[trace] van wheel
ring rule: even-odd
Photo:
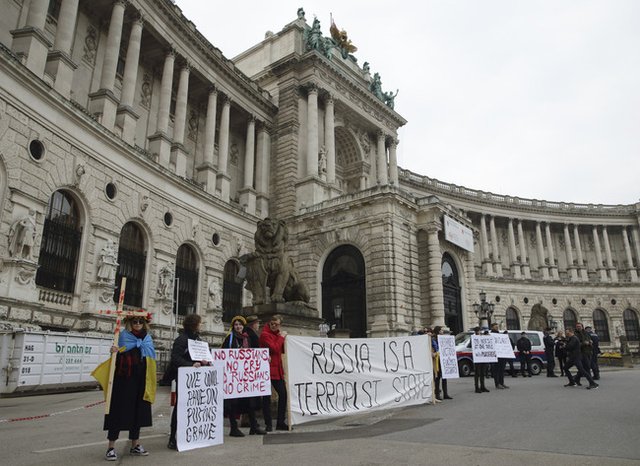
[[[459,362],[459,373],[461,377],[466,377],[471,375],[472,371],[472,365],[470,361],[466,360],[463,360]]]
[[[538,360],[532,360],[531,363],[531,371],[533,375],[539,375],[542,371],[542,365],[540,361]]]

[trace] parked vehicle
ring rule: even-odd
[[[470,376],[473,372],[473,362],[471,340],[472,331],[459,333],[456,337],[455,342],[460,376]],[[543,332],[537,331],[525,330],[526,334],[532,344],[531,359],[531,370],[534,375],[539,375],[546,366],[546,362],[543,339]],[[514,345],[521,336],[522,330],[508,330],[509,337]],[[514,369],[520,372],[520,363],[518,359],[519,352],[514,347],[514,352],[516,356],[514,363]]]

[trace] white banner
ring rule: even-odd
[[[292,424],[299,424],[316,420],[383,409],[427,403],[432,400],[432,388],[433,372],[430,339],[426,336],[417,336],[371,339],[338,339],[290,336],[286,340],[286,348],[291,417]]]
[[[223,385],[224,399],[271,395],[269,348],[242,348],[240,349],[214,349],[210,352],[214,360],[222,363],[224,368]]]
[[[471,338],[472,343],[473,359],[473,363],[488,363],[497,362],[496,352],[494,346],[494,338],[490,335],[472,335]]]
[[[459,378],[458,362],[456,353],[455,338],[453,335],[438,335],[438,346],[440,358],[440,365],[443,379],[450,379]]]
[[[474,252],[473,233],[471,229],[445,215],[444,218],[444,225],[445,239],[470,252]]]
[[[492,333],[494,340],[494,345],[496,352],[496,356],[499,358],[514,359],[515,357],[509,336],[506,334]]]
[[[177,418],[177,429],[176,438],[179,451],[183,451],[215,445],[223,444],[223,430],[224,426],[222,378],[223,369],[221,363],[217,362],[212,366],[192,367],[178,367],[178,395],[176,408]]]
[[[213,362],[211,351],[210,353],[208,342],[188,339],[188,349],[191,360],[196,361],[208,361]]]

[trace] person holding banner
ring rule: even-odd
[[[134,456],[145,456],[149,454],[139,442],[140,428],[152,426],[152,418],[151,405],[155,399],[156,383],[156,355],[152,339],[149,333],[148,317],[136,316],[129,316],[124,319],[125,329],[120,332],[118,343],[118,347],[112,345],[111,352],[117,354],[111,401],[109,413],[105,415],[103,428],[108,431],[108,449],[105,455],[106,461],[116,461],[115,443],[121,430],[128,430],[131,443],[130,454]]]
[[[491,365],[495,388],[498,389],[508,389],[509,387],[504,384],[504,376],[507,360],[506,358],[498,358],[498,362],[494,363]],[[492,323],[490,333],[494,333],[499,334],[499,325],[496,323]]]
[[[440,364],[439,344],[437,338],[438,334],[443,336],[444,332],[441,326],[435,326],[433,330],[433,336],[431,339],[433,358],[434,387],[436,400],[441,401],[444,399],[452,399],[448,393],[448,389],[447,380],[442,377],[442,368]],[[442,392],[443,396],[441,396],[440,383],[442,381]]]
[[[284,370],[282,360],[282,354],[284,353],[286,332],[280,330],[282,319],[280,315],[274,315],[264,327],[259,339],[261,347],[269,349],[270,359],[270,376],[273,389],[278,393],[278,406],[276,430],[282,430],[286,431],[290,428],[285,421],[287,402],[287,392],[284,377]],[[271,400],[271,396],[263,396],[263,413],[267,432],[272,431]]]
[[[485,385],[485,376],[487,363],[478,363],[474,362],[474,379],[475,393],[489,392]],[[478,326],[474,328],[474,335],[480,335],[481,328]]]
[[[189,314],[184,318],[183,325],[183,331],[176,339],[173,343],[170,366],[168,371],[171,371],[170,379],[177,379],[178,367],[198,367],[210,365],[209,361],[193,361],[189,352],[189,339],[194,340],[201,341],[199,334],[202,320],[201,316],[197,314]],[[176,436],[177,430],[177,419],[176,406],[174,406],[172,413],[170,427],[170,437],[167,446],[170,449],[177,450]]]
[[[246,398],[224,399],[224,412],[228,415],[230,426],[230,436],[235,437],[243,437],[246,435],[238,428],[238,416],[244,412],[248,413],[250,424],[250,435],[265,435],[266,431],[261,429],[258,425],[255,413],[257,402],[253,396]],[[250,348],[251,344],[250,337],[245,331],[246,321],[244,317],[240,316],[236,316],[232,319],[230,332],[223,342],[221,348],[229,349]]]

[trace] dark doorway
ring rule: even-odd
[[[336,247],[329,255],[324,266],[322,278],[322,316],[330,326],[335,325],[339,328],[349,329],[351,338],[363,338],[367,336],[366,312],[365,279],[364,259],[357,248],[347,245]],[[337,308],[341,310],[341,318],[337,320],[336,315]]]
[[[444,298],[445,323],[453,335],[455,335],[463,331],[462,311],[461,300],[461,290],[457,268],[453,259],[449,254],[445,253],[442,259],[442,274]]]

